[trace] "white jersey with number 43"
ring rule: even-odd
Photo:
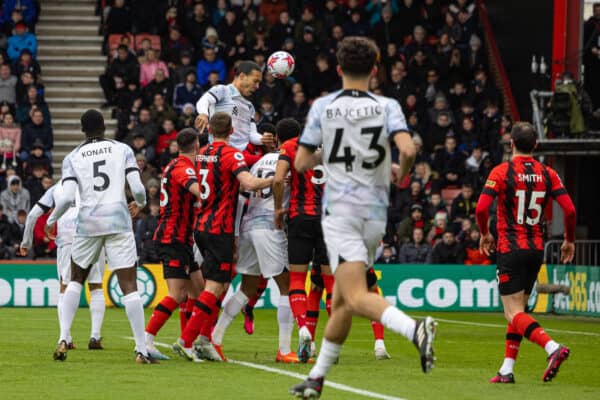
[[[393,99],[358,90],[342,90],[317,99],[312,105],[299,144],[312,149],[323,146],[323,165],[328,178],[325,187],[324,206],[328,213],[334,215],[353,215],[372,220],[386,220],[389,200],[390,170],[391,164],[390,141],[394,134],[408,131],[404,115],[398,102]]]
[[[243,232],[255,229],[274,229],[274,202],[272,194],[272,188],[268,187],[258,191],[249,193],[249,198],[247,210],[242,219],[241,231]],[[277,162],[279,158],[279,152],[272,152],[265,155],[251,167],[250,173],[254,176],[260,178],[268,178],[274,176]],[[286,208],[289,202],[289,185],[285,185],[283,207]]]
[[[80,197],[79,211],[77,219],[77,235],[87,237],[107,235],[132,231],[132,224],[125,195],[125,187],[126,175],[131,172],[139,171],[132,149],[125,144],[108,139],[95,139],[86,141],[75,149],[64,159],[62,175],[63,181],[72,180],[76,181]]]

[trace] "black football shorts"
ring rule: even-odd
[[[224,234],[218,235],[195,231],[194,234],[194,240],[200,251],[204,260],[203,273],[205,279],[221,283],[230,283],[235,274],[233,259],[235,250],[235,238],[233,234]]]
[[[193,251],[193,247],[190,245],[178,243],[168,244],[157,243],[157,253],[163,265],[163,275],[164,279],[189,279],[189,274],[200,269],[194,258]]]
[[[538,273],[543,262],[543,251],[535,250],[518,250],[505,253],[499,253],[497,256],[497,278],[500,295],[508,295],[523,291],[528,295],[531,294],[534,285],[537,279]]]
[[[324,265],[329,265],[326,246],[323,238],[323,234],[321,226],[321,218],[301,215],[298,215],[288,221],[288,258],[289,264],[296,265],[305,265],[312,261],[313,264]]]

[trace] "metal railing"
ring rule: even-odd
[[[573,261],[573,265],[596,266],[600,265],[600,240],[575,240],[575,256]],[[562,244],[563,240],[551,240],[546,243],[544,251],[544,262],[547,264],[561,264],[560,257],[560,248]]]

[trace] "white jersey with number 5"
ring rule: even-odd
[[[247,210],[242,219],[241,231],[243,232],[255,229],[274,229],[274,202],[272,194],[272,188],[269,187],[256,192],[250,192],[250,194]],[[265,155],[251,167],[250,173],[254,176],[260,178],[268,178],[274,176],[277,162],[279,158],[279,152],[272,152]],[[289,185],[286,185],[284,192],[283,206],[286,208],[289,201]]]
[[[77,183],[80,200],[76,235],[86,237],[101,236],[132,231],[132,224],[125,195],[125,187],[126,175],[131,172],[139,171],[132,149],[125,144],[108,139],[93,139],[85,142],[72,151],[64,160],[62,173],[63,181],[73,180]]]
[[[342,90],[318,99],[312,105],[299,144],[312,149],[323,146],[323,164],[328,178],[325,186],[324,207],[330,215],[352,215],[371,220],[386,220],[389,200],[390,170],[391,165],[390,142],[394,134],[408,131],[404,115],[398,102],[393,99],[358,90]]]

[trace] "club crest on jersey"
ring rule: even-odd
[[[236,107],[235,105],[232,109],[232,115],[237,116],[238,116],[239,113],[237,105]]]
[[[195,171],[191,168],[187,168],[186,170],[186,174],[190,175],[191,176],[195,176]]]
[[[244,156],[240,153],[238,152],[234,154],[234,158],[239,161],[243,161],[244,160]]]

